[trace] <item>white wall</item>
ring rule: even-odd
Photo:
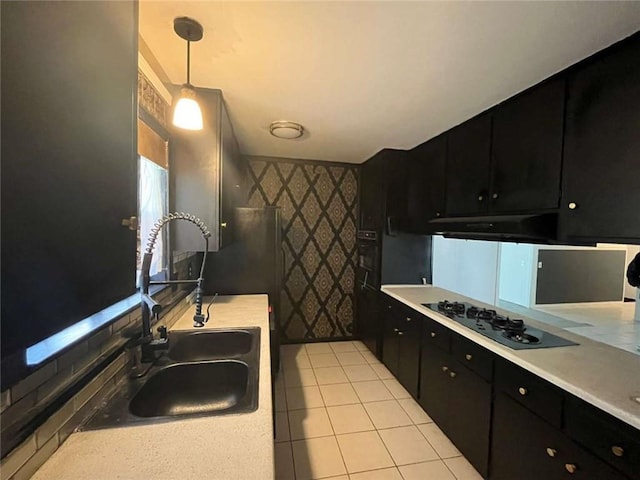
[[[499,252],[500,242],[493,242],[469,240],[448,239],[441,236],[433,235],[433,285],[445,289],[491,304],[495,304],[497,299],[497,285]]]
[[[503,300],[527,307],[531,307],[532,295],[532,284],[535,273],[534,264],[537,260],[537,250],[535,246],[530,244],[507,243],[505,242],[501,244],[500,253],[499,278],[498,297]]]

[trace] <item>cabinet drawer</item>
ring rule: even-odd
[[[451,330],[437,322],[427,317],[423,317],[423,333],[422,337],[424,346],[435,346],[449,353],[451,346]]]
[[[453,334],[451,343],[453,355],[459,362],[486,380],[491,382],[493,375],[493,354],[484,348],[468,339],[457,334]]]
[[[569,398],[566,403],[565,410],[565,426],[567,434],[606,462],[628,475],[635,480],[640,479],[640,431],[614,418],[594,407],[574,398]]]
[[[496,388],[502,391],[556,427],[561,429],[562,423],[562,416],[563,396],[560,391],[548,382],[529,372],[506,361],[498,361],[495,367],[495,382]]]

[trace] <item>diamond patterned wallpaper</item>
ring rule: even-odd
[[[282,208],[283,245],[285,264],[283,287],[281,294],[281,316],[283,340],[288,341],[311,339],[349,337],[353,327],[355,298],[354,290],[357,255],[356,231],[357,197],[357,166],[252,156],[248,158],[250,180],[249,207],[278,206]]]

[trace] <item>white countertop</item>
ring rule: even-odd
[[[640,396],[640,356],[594,341],[559,328],[518,315],[512,314],[506,310],[440,288],[429,286],[382,286],[382,291],[502,357],[524,368],[640,430],[640,404],[632,400],[632,396]],[[491,308],[502,314],[525,319],[525,323],[576,342],[581,345],[573,346],[523,350],[513,350],[477,333],[447,317],[421,305],[421,303],[434,303],[445,299],[470,303],[482,307]]]
[[[267,295],[218,296],[210,309],[211,317],[205,328],[260,327],[260,361],[258,410],[250,413],[185,419],[159,424],[124,427],[74,433],[34,475],[33,479],[79,480],[148,479],[213,480],[274,479],[274,460],[268,312]],[[175,324],[172,330],[192,329],[193,308],[190,308]]]

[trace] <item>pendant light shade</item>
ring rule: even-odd
[[[174,108],[173,123],[177,127],[189,130],[199,130],[203,129],[203,121],[201,109],[196,99],[195,91],[191,85],[186,84],[182,86],[180,98]]]
[[[180,97],[174,108],[173,123],[176,127],[191,130],[201,130],[203,127],[203,121],[201,109],[197,101],[195,89],[190,83],[190,43],[200,40],[203,36],[203,27],[196,21],[187,17],[179,17],[174,19],[174,30],[176,34],[187,41],[187,82],[182,86],[181,90]]]

